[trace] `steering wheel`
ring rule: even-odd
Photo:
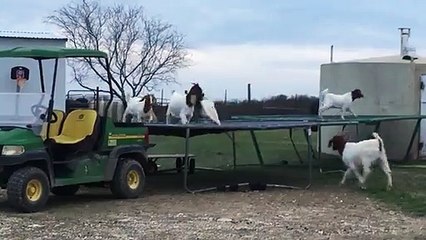
[[[36,104],[36,105],[31,106],[31,111],[34,116],[41,119],[41,120],[45,120],[46,116],[45,112],[46,113],[48,109],[46,106],[40,104]],[[50,123],[54,123],[58,121],[58,117],[56,113],[53,110],[52,113],[52,118],[50,121]],[[42,111],[43,109],[45,113],[40,114]]]

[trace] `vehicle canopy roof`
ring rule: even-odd
[[[10,49],[4,50],[0,50],[0,58],[31,58],[39,60],[44,59],[69,58],[87,57],[102,58],[107,58],[107,54],[105,52],[97,50],[87,49],[62,48],[56,47],[39,48],[25,47],[17,47]]]

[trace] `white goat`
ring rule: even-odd
[[[153,96],[151,95],[145,95],[144,97],[140,97],[140,96],[130,98],[127,102],[127,106],[123,114],[122,121],[123,122],[125,122],[128,115],[132,115],[132,122],[135,117],[136,117],[136,121],[139,122],[143,119],[148,119],[148,122],[151,122],[156,121],[156,117],[152,107],[153,103]]]
[[[333,148],[333,150],[337,150],[342,157],[342,162],[346,165],[347,169],[340,183],[341,185],[345,184],[346,180],[351,173],[354,173],[361,185],[361,188],[365,189],[365,183],[373,165],[378,165],[387,177],[387,190],[392,189],[392,177],[383,141],[381,137],[374,131],[372,135],[374,139],[370,139],[357,142],[347,142],[343,136],[337,135],[330,140],[328,146]],[[363,175],[359,174],[358,168],[363,168]]]
[[[359,98],[363,98],[364,96],[360,89],[356,89],[350,92],[349,92],[342,94],[337,94],[329,93],[327,88],[326,90],[321,91],[319,98],[319,108],[318,113],[322,118],[322,113],[327,110],[333,108],[341,109],[341,119],[345,120],[344,116],[346,113],[346,109],[356,117],[357,116],[353,111],[351,107],[353,102],[354,101]]]
[[[166,112],[166,122],[168,125],[170,121],[170,117],[180,118],[182,124],[187,124],[192,119],[194,111],[194,106],[188,106],[186,103],[186,96],[180,94],[176,92],[173,92]],[[217,124],[219,125],[221,124],[215,107],[214,102],[206,99],[200,101],[202,108],[201,112],[202,116],[207,117]]]

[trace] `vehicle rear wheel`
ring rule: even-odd
[[[54,187],[51,191],[52,193],[58,196],[71,196],[75,195],[78,191],[79,189],[79,185],[68,185],[70,186],[66,186]]]
[[[45,205],[48,199],[49,195],[49,181],[47,176],[44,171],[36,167],[25,167],[15,171],[10,177],[8,181],[7,188],[8,202],[11,206],[19,211],[28,213],[31,212],[35,212],[41,210]]]
[[[145,176],[144,171],[140,163],[135,160],[131,159],[125,159],[118,162],[116,170],[113,179],[111,183],[111,190],[114,195],[119,198],[137,198],[143,192],[145,184]]]

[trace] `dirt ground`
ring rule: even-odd
[[[9,209],[5,202],[5,192],[1,191],[0,216],[0,239],[7,239],[317,239],[426,239],[426,219],[410,217],[399,212],[390,210],[383,205],[345,187],[341,188],[334,186],[317,186],[307,190],[269,189],[257,192],[213,192],[193,195],[176,190],[161,192],[148,188],[143,198],[130,200],[117,200],[112,198],[109,191],[96,189],[89,192],[83,191],[76,196],[69,198],[51,197],[46,211],[33,214],[18,214]]]

